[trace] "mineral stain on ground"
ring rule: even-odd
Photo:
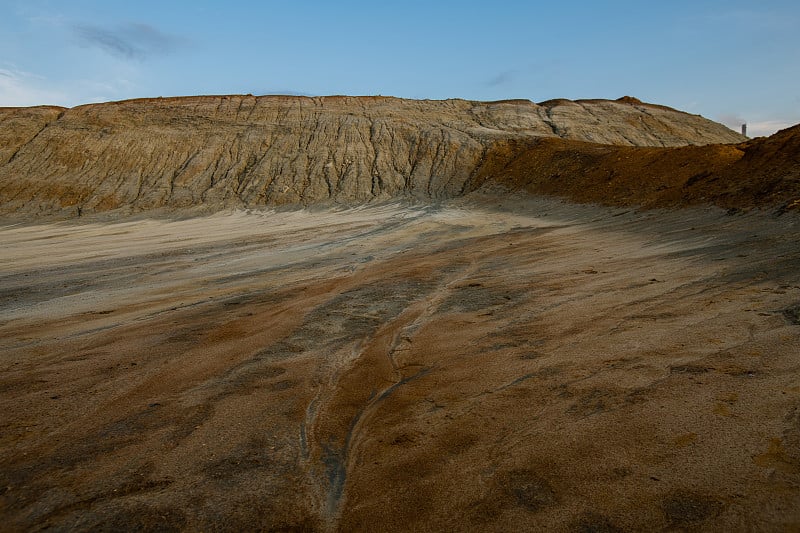
[[[129,219],[114,223],[68,222],[0,227],[3,298],[0,307],[1,506],[5,529],[94,529],[105,527],[153,529],[456,529],[508,530],[523,527],[588,531],[711,527],[727,529],[792,529],[800,519],[798,424],[800,393],[794,378],[800,352],[800,333],[793,319],[800,288],[796,215],[728,214],[713,207],[650,213],[568,205],[555,200],[478,194],[434,207],[395,203],[348,210],[234,212],[186,219]]]

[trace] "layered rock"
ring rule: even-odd
[[[744,138],[721,125],[697,116],[627,98],[616,101],[550,101],[538,104],[527,101],[474,102],[461,100],[417,101],[383,97],[298,97],[249,95],[146,99],[82,106],[70,109],[46,107],[0,110],[0,210],[5,213],[40,214],[76,214],[121,208],[141,210],[202,205],[213,208],[331,202],[354,203],[403,196],[436,199],[458,196],[477,187],[498,142],[549,137],[627,146],[670,146],[740,142]]]

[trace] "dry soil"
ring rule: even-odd
[[[438,531],[795,530],[800,528],[800,254],[798,215],[753,211],[732,215],[708,206],[668,212],[573,206],[529,197],[480,195],[439,205],[386,204],[347,210],[239,211],[186,219],[127,219],[112,223],[86,221],[0,227],[0,530],[393,530]]]

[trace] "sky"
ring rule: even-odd
[[[616,98],[626,95],[708,117],[737,130],[746,121],[749,136],[766,135],[800,122],[800,1],[705,0],[658,2],[648,0],[540,1],[324,1],[40,0],[0,0],[0,106],[56,105],[67,106],[142,97],[208,94],[387,95],[407,98],[491,100],[521,98],[539,102],[554,98]]]

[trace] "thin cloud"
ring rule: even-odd
[[[11,107],[39,105],[45,104],[58,105],[62,104],[65,99],[64,94],[46,88],[47,80],[33,74],[15,69],[0,68],[0,107],[7,106]]]
[[[89,103],[117,100],[137,96],[139,91],[134,83],[120,76],[113,76],[111,80],[107,75],[97,79],[90,78],[63,80],[59,83],[40,75],[22,70],[11,64],[0,64],[0,107],[20,107],[42,105],[54,105],[68,107]]]
[[[748,121],[736,114],[727,113],[729,114],[723,114],[719,116],[719,122],[732,129],[736,131],[740,130],[742,124],[744,124]]]
[[[127,60],[143,60],[153,56],[169,54],[179,45],[179,39],[175,37],[162,32],[154,27],[144,23],[129,23],[113,28],[107,28],[91,25],[73,25],[73,30],[80,43],[85,46],[99,49],[113,56]]]
[[[495,87],[509,84],[513,80],[514,76],[514,71],[504,71],[499,73],[490,79],[490,80],[485,84],[490,87]]]
[[[778,131],[795,125],[798,122],[790,122],[782,120],[769,120],[765,121],[759,121],[748,124],[748,136],[752,137],[767,136],[774,134]]]
[[[747,124],[747,135],[752,138],[771,135],[782,129],[798,124],[790,120],[780,119],[754,120],[750,121],[737,114],[729,113],[718,116],[718,121],[733,130],[738,132],[743,124]]]

